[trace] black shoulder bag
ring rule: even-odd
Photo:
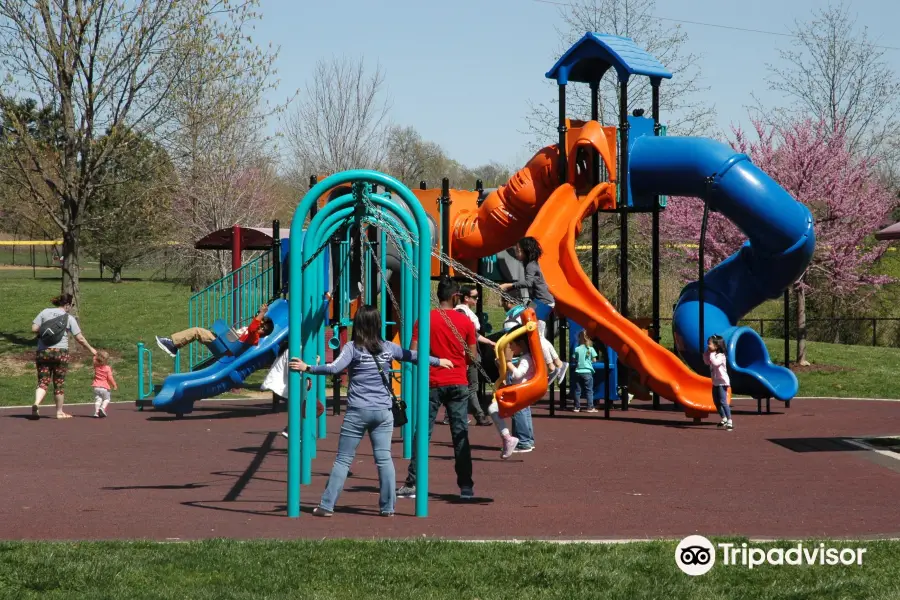
[[[38,337],[43,344],[48,347],[55,345],[61,342],[67,331],[69,323],[69,313],[64,314],[54,317],[42,323],[39,329]]]
[[[394,420],[394,427],[400,427],[404,425],[408,422],[407,413],[407,406],[404,400],[397,398],[389,381],[378,359],[373,354],[373,359],[376,364],[385,386],[391,395],[392,401],[392,406],[391,408]]]

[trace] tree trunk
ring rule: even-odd
[[[76,311],[80,292],[79,277],[78,251],[79,247],[77,232],[71,229],[63,233],[62,255],[61,256],[62,261],[61,268],[62,273],[61,290],[61,294],[70,293],[75,299],[75,303]]]
[[[113,275],[113,283],[121,283],[122,279],[121,273],[123,268],[119,267],[112,267]]]
[[[802,288],[798,287],[796,292],[797,302],[797,353],[796,362],[802,366],[809,366],[810,363],[807,359],[807,337],[806,314],[805,292]]]

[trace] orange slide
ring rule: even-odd
[[[583,326],[591,336],[599,339],[618,353],[619,360],[639,374],[643,383],[664,398],[678,402],[685,407],[685,414],[690,417],[701,418],[716,412],[712,399],[712,380],[696,374],[674,354],[656,343],[640,328],[617,312],[610,302],[597,291],[582,269],[575,248],[576,235],[583,219],[601,207],[613,207],[615,188],[610,184],[600,184],[581,204],[572,185],[564,184],[557,188],[543,206],[527,233],[541,243],[543,254],[539,263],[551,293],[556,300],[555,311]]]

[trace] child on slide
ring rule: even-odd
[[[521,337],[510,342],[505,356],[501,358],[507,362],[507,385],[515,385],[529,380],[535,376],[534,360],[530,354],[525,336]],[[516,448],[520,439],[512,435],[503,418],[499,417],[499,406],[495,397],[488,408],[488,413],[493,421],[501,437],[503,446],[500,459],[508,459]],[[518,355],[518,364],[514,364],[513,355]],[[498,356],[498,361],[502,359]]]
[[[169,337],[156,337],[157,346],[173,358],[180,348],[184,347],[195,341],[207,345],[215,341],[216,335],[207,329],[199,327],[194,327],[173,334]],[[247,327],[240,328],[236,331],[242,344],[257,346],[261,338],[270,335],[274,329],[274,325],[272,321],[266,314],[268,308],[266,304],[261,304],[258,313]]]

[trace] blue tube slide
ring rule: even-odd
[[[700,346],[699,297],[698,282],[692,282],[683,289],[674,310],[673,329],[677,353],[695,372],[707,374],[708,370],[702,360],[706,339],[714,333],[723,336],[726,341],[732,392],[758,398],[773,397],[784,401],[796,396],[798,381],[790,370],[771,362],[768,351],[759,334],[750,328],[736,325],[741,318],[764,301],[777,298],[804,273],[812,258],[815,245],[813,219],[808,209],[797,201],[747,157],[725,144],[707,138],[647,136],[635,140],[629,159],[630,182],[634,194],[698,197],[735,224],[749,238],[739,250],[706,273],[704,280],[704,298],[703,347]]]

